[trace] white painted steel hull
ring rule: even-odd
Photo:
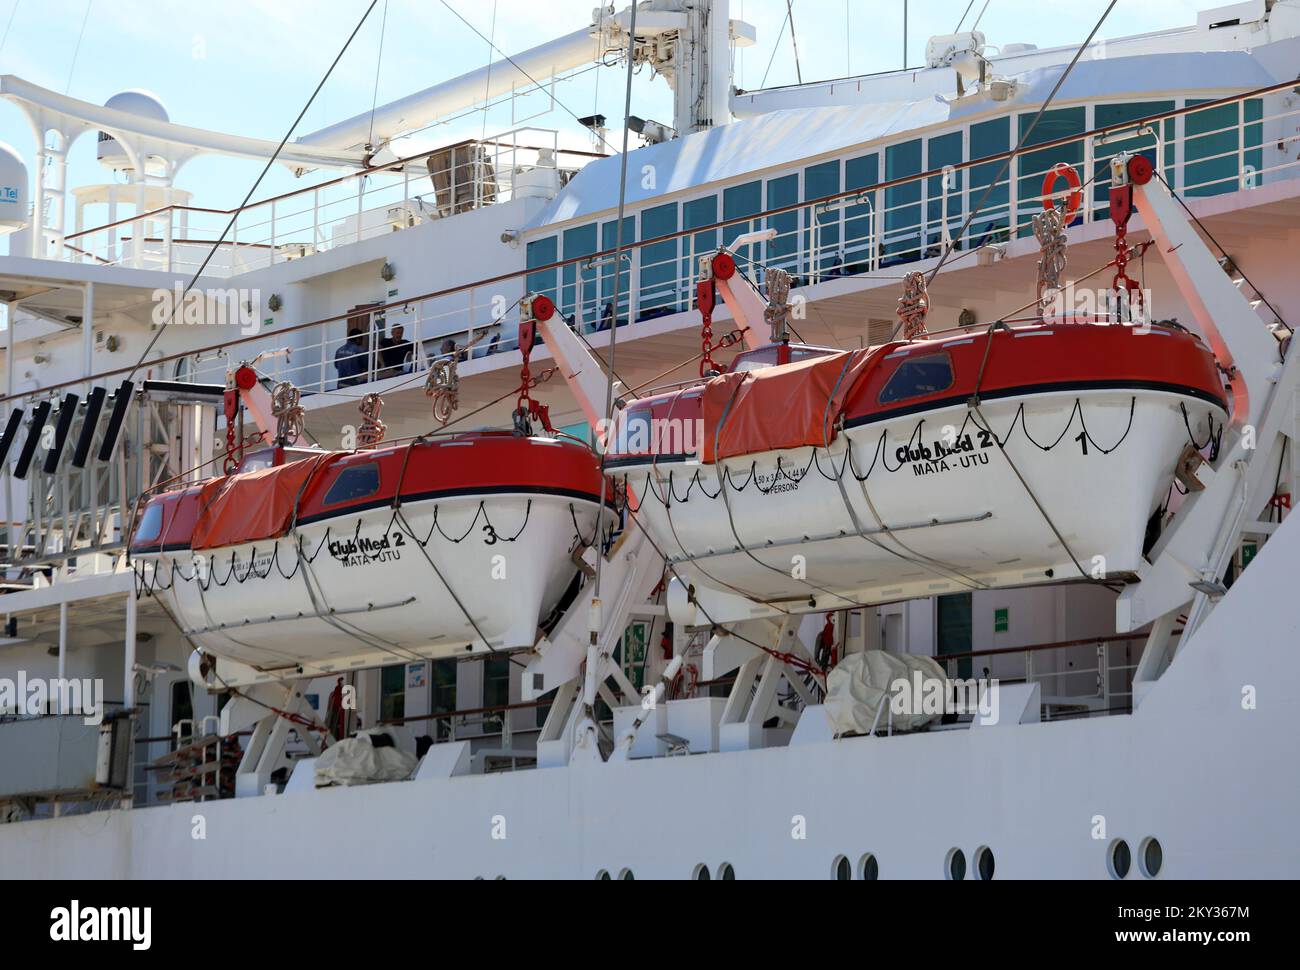
[[[640,502],[637,517],[686,581],[768,602],[814,600],[822,608],[990,586],[1009,586],[1083,578],[1079,566],[1091,577],[1122,576],[1138,569],[1148,519],[1168,494],[1176,463],[1192,432],[1200,445],[1227,417],[1219,407],[1167,392],[1118,390],[1038,394],[983,402],[980,414],[1006,443],[1005,455],[962,405],[849,428],[826,450],[808,448],[731,458],[719,466],[677,462],[620,469]],[[940,457],[935,443],[959,442],[953,453]]]
[[[577,571],[569,555],[580,535],[589,541],[596,530],[596,503],[562,496],[492,494],[403,503],[401,520],[388,505],[300,526],[301,543],[290,537],[214,550],[196,562],[192,552],[164,553],[142,568],[145,580],[164,601],[189,639],[213,655],[270,671],[302,667],[307,674],[427,657],[460,656],[492,649],[532,648],[540,622],[555,607]]]

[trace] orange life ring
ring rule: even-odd
[[[1082,206],[1083,195],[1080,178],[1075,168],[1067,163],[1061,162],[1053,166],[1046,174],[1042,188],[1043,206],[1046,211],[1054,207],[1053,197],[1055,185],[1058,178],[1064,178],[1070,190],[1065,215],[1065,222],[1067,226]]]

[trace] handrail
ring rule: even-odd
[[[1147,639],[1149,633],[1120,634],[1084,638],[1072,640],[1012,647],[993,648],[957,653],[936,654],[933,659],[940,662],[1015,653],[1020,653],[1094,645],[1104,643],[1121,642]]]
[[[499,135],[487,140],[469,139],[401,158],[393,162],[362,168],[348,174],[288,192],[251,202],[246,205],[228,209],[200,207],[174,203],[121,219],[64,235],[65,240],[100,232],[124,224],[156,217],[164,213],[179,211],[221,215],[232,215],[291,198],[304,195],[357,179],[402,168],[439,153],[473,145],[507,146],[520,151],[533,151],[552,150],[544,146],[516,145],[496,140]],[[555,148],[557,155],[571,155],[590,158],[608,157],[606,153],[601,153],[575,149]]]
[[[1015,156],[1084,141],[1105,134],[1131,130],[1176,116],[1211,110],[1270,93],[1295,88],[1296,81],[1285,81],[1220,98],[1037,144],[964,161],[950,167],[963,170]],[[781,206],[700,226],[625,243],[624,249],[637,250],[675,240],[816,207],[837,201],[941,176],[945,171],[941,168]],[[370,314],[441,298],[512,280],[516,280],[614,256],[618,250],[614,248],[485,277],[368,308]],[[50,392],[132,372],[134,366],[124,366],[43,387],[39,389],[0,397],[0,403],[36,397]],[[167,363],[268,339],[266,334],[254,334],[168,355],[149,361],[150,366]],[[275,338],[355,317],[356,311],[347,311],[300,324],[275,328]],[[407,164],[410,159],[371,169],[377,171]],[[906,227],[908,231],[923,231],[924,226]],[[919,206],[926,204],[918,201],[906,205]],[[1262,124],[1266,118],[1248,124]],[[1015,178],[1008,173],[1008,183]],[[410,157],[416,159],[430,153]]]

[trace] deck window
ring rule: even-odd
[[[962,169],[955,168],[945,175],[933,176],[927,180],[927,255],[938,255],[944,239],[943,227],[946,220],[949,234],[955,234],[960,230],[963,217],[962,188],[964,174]],[[927,170],[938,170],[948,165],[957,166],[963,161],[962,131],[958,130],[928,139]]]
[[[1190,113],[1184,116],[1184,194],[1190,196],[1211,196],[1257,185],[1259,181],[1258,173],[1262,163],[1261,141],[1262,135],[1261,125],[1255,124],[1262,116],[1262,99],[1248,99],[1244,106],[1244,128],[1238,128],[1243,116],[1240,104],[1229,104]],[[1187,99],[1188,107],[1204,103],[1204,99]]]
[[[715,228],[686,237],[683,247],[683,271],[681,276],[688,306],[693,305],[693,285],[698,273],[698,256],[716,251],[718,244],[718,234]],[[691,229],[715,224],[718,220],[718,199],[715,194],[704,198],[685,202],[682,206],[683,229]]]
[[[811,208],[808,214],[810,260],[810,267],[820,276],[844,276],[844,255],[840,243],[840,223],[842,207],[837,204],[828,208]],[[804,200],[808,201],[834,195],[840,191],[841,181],[840,162],[835,160],[806,168],[804,172]]]
[[[767,228],[776,229],[777,236],[766,243],[765,266],[785,269],[796,278],[799,272],[799,214],[797,210],[787,212],[767,217]],[[798,203],[798,175],[793,174],[784,177],[768,180],[766,208],[771,209]]]
[[[430,665],[430,683],[431,687],[430,714],[449,714],[457,711],[457,677],[458,663],[455,658],[432,661]],[[452,723],[448,718],[439,718],[434,721],[436,732],[435,737],[439,740],[450,739]]]
[[[1094,144],[1093,220],[1109,219],[1109,192],[1111,187],[1110,164],[1112,158],[1121,152],[1140,153],[1159,169],[1155,133],[1129,137],[1103,144]],[[1173,110],[1176,104],[1173,100],[1096,105],[1094,109],[1094,128],[1118,128],[1139,119]],[[1175,119],[1167,119],[1153,125],[1164,146],[1162,165],[1165,171],[1172,170],[1175,160]]]
[[[380,479],[378,464],[371,462],[343,469],[334,480],[325,497],[323,504],[328,507],[339,503],[359,501],[372,495],[379,489]]]
[[[623,225],[622,242],[624,249],[622,258],[618,262],[622,265],[618,282],[618,325],[626,324],[630,318],[629,309],[632,300],[630,269],[631,261],[636,258],[636,250],[632,248],[635,242],[635,216],[625,216]],[[602,330],[607,329],[614,318],[615,263],[616,257],[612,255],[601,261],[600,271],[600,303],[599,320],[595,329]],[[619,244],[617,219],[602,224],[601,251],[614,252]]]
[[[637,318],[644,319],[677,312],[677,261],[680,239],[674,238],[662,242],[640,247],[640,286]],[[641,241],[673,233],[678,230],[678,215],[676,202],[643,210],[641,214]]]
[[[951,359],[947,353],[937,353],[902,360],[895,372],[888,380],[880,395],[880,403],[887,404],[940,392],[952,386],[953,378]]]
[[[845,271],[851,274],[868,271],[873,257],[874,236],[877,223],[874,198],[868,197],[853,204],[846,204],[844,209]],[[872,154],[846,160],[844,167],[844,190],[866,190],[879,183],[879,158],[877,154]]]
[[[402,663],[381,668],[380,685],[380,721],[388,721],[405,717],[406,665]]]
[[[595,268],[585,266],[585,262],[567,263],[561,268],[562,284],[560,311],[570,323],[587,331],[591,331],[600,316],[596,304],[597,282],[597,272]],[[565,230],[563,234],[563,251],[565,261],[593,255],[597,250],[597,225],[591,224]]]
[[[510,661],[508,657],[489,657],[483,661],[483,708],[499,708],[509,704],[510,684]],[[499,715],[504,718],[509,716],[509,712],[503,711]],[[497,712],[486,713],[490,717]]]
[[[916,260],[920,254],[923,185],[921,181],[910,181],[885,190],[883,263],[887,265]],[[922,162],[922,139],[916,139],[888,147],[885,153],[885,180],[889,181],[920,174]]]
[[[158,540],[161,533],[163,520],[163,506],[161,502],[155,502],[147,507],[136,528],[134,541],[138,544],[150,543]]]
[[[558,261],[558,237],[554,236],[537,240],[528,243],[526,249],[526,267],[531,270],[537,267],[551,265]],[[554,301],[557,296],[557,276],[555,268],[536,272],[530,272],[527,277],[527,286],[529,291],[536,294],[545,294]]]
[[[756,215],[762,208],[762,181],[755,181],[725,189],[723,193],[723,221]],[[740,222],[723,228],[722,233],[723,245],[730,246],[736,238],[753,230],[754,226],[753,222]]]
[[[996,160],[970,166],[969,172],[969,204],[971,209],[983,201],[979,214],[974,218],[965,240],[965,248],[977,248],[983,245],[1006,241],[1008,237],[1010,193],[1010,169],[1002,173],[1004,161]],[[1005,116],[971,125],[969,155],[972,160],[993,156],[1010,150],[1010,118]]]
[[[1079,139],[1069,143],[1026,153],[1018,159],[1017,208],[1017,236],[1033,236],[1033,229],[1029,222],[1033,214],[1042,210],[1042,187],[1045,174],[1058,163],[1064,162],[1075,167],[1083,184],[1087,176],[1082,172],[1083,152],[1083,139]],[[1034,120],[1035,113],[1020,114],[1018,118],[1019,136],[1027,146],[1037,145],[1062,138],[1082,135],[1086,128],[1086,109],[1082,106],[1045,111],[1027,139],[1025,136]]]

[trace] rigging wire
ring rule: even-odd
[[[976,30],[991,2],[991,0],[986,0],[979,14],[972,25],[971,30],[972,32]]]
[[[792,10],[793,0],[787,0],[787,7],[789,24],[796,69],[797,83],[802,85],[801,67],[793,18],[793,12]]]
[[[493,61],[493,50],[498,10],[498,0],[493,0],[492,16],[489,29],[489,43],[488,59],[486,67],[485,93],[482,120],[481,139],[486,140],[491,84],[491,73]]]
[[[388,0],[384,0],[384,4],[376,65],[375,76],[367,141],[367,151],[373,153],[374,129],[374,121],[377,108],[377,99],[386,30],[386,21],[388,6]]]
[[[192,289],[232,230],[241,210],[245,208],[293,134],[374,8],[379,0],[372,0],[367,8],[287,131],[272,155],[220,235],[213,243],[204,259],[174,304],[172,311],[165,322],[155,328],[153,336],[124,380],[124,384],[129,383],[134,374],[140,369],[167,327],[173,323],[187,293]]]
[[[461,14],[446,0],[439,0],[445,7],[472,31],[483,40],[498,54],[524,76],[540,91],[546,94],[546,88],[526,71],[511,57],[498,47]],[[551,100],[581,125],[581,118],[557,97],[552,96]],[[596,134],[597,138],[612,152],[615,148],[602,136]]]
[[[21,2],[21,0],[15,0],[14,4],[12,8],[3,34],[0,38],[0,53],[2,53]]]
[[[960,32],[962,27],[974,4],[975,0],[969,0],[968,4],[964,11],[960,20],[953,32],[954,34]]]
[[[81,25],[69,70],[68,79],[65,88],[65,96],[69,93],[86,28],[91,11],[93,0],[87,0],[85,13]]]
[[[604,413],[608,427],[614,406],[615,356],[618,328],[618,309],[621,298],[622,262],[625,241],[624,237],[627,178],[628,142],[630,131],[627,120],[630,116],[636,35],[637,4],[631,6],[625,90],[625,111],[619,185],[619,198],[616,222],[616,242],[614,258],[614,283],[613,296],[614,318],[611,324],[607,363],[608,371]],[[603,535],[606,506],[608,442],[601,449],[599,472],[601,485],[601,501],[598,509],[596,533],[597,537]],[[594,582],[594,601],[600,601],[604,555],[597,555]],[[593,628],[592,634],[593,640],[597,634]]]
[[[772,52],[770,58],[759,86],[759,89],[764,89],[766,85],[766,81],[768,77],[782,38],[789,20],[790,12],[790,7],[788,4],[787,17],[783,19],[781,27],[773,46]]]
[[[1084,52],[1089,46],[1119,0],[1110,0],[1106,8],[1084,41],[1075,52],[1069,63],[1019,139],[1015,148],[1004,160],[1000,169],[985,189],[979,200],[970,210],[958,231],[946,243],[938,261],[927,277],[927,285],[932,283],[953,252],[957,240],[963,238],[976,215],[982,210],[993,190],[1008,173],[1011,163],[1021,152],[1052,102]],[[898,328],[896,326],[893,337],[897,336]]]

